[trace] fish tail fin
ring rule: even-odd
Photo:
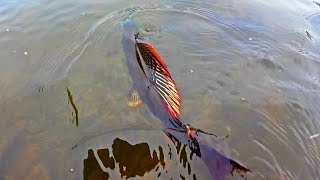
[[[221,153],[212,147],[206,142],[205,141],[200,144],[201,154],[201,158],[206,165],[210,173],[212,178],[218,180],[222,180],[230,178],[235,175],[237,176],[240,175],[240,176],[245,178],[246,174],[246,173],[250,173],[253,172],[249,169],[240,164],[234,160]]]
[[[251,170],[247,168],[235,161],[231,159],[230,158],[230,163],[232,166],[232,172],[236,172],[239,173],[244,172],[244,173],[248,172],[252,172]]]

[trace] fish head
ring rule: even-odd
[[[132,21],[128,19],[121,21],[121,23],[123,34],[125,37],[134,41],[137,37],[139,33],[139,29],[137,25]]]

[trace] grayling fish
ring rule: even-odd
[[[125,54],[125,60],[127,64],[129,72],[133,81],[133,85],[127,97],[128,105],[132,107],[138,106],[143,103],[145,103],[149,109],[158,119],[162,121],[165,127],[163,131],[174,143],[178,141],[188,146],[192,153],[198,155],[208,168],[212,179],[225,179],[235,172],[250,172],[252,171],[240,164],[219,152],[209,145],[199,133],[206,133],[200,129],[196,129],[185,123],[180,119],[180,104],[181,100],[176,86],[171,76],[165,63],[159,54],[153,46],[142,40],[139,36],[139,30],[135,23],[127,19],[121,22],[123,32],[122,43]]]

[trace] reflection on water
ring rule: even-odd
[[[107,179],[110,177],[109,173],[103,171],[100,166],[97,160],[94,155],[93,150],[89,149],[91,150],[88,150],[88,155],[87,159],[84,160],[83,179],[87,180],[90,179]],[[103,150],[98,150],[101,152],[106,151],[106,152],[108,156],[109,154],[109,150],[107,149],[101,149]],[[112,157],[113,166],[112,166],[108,168],[114,169],[114,161]],[[108,167],[109,164],[107,164],[102,160],[103,163],[105,167]],[[101,158],[105,158],[105,156],[100,155],[103,157]],[[106,158],[110,158],[107,156],[106,157]]]
[[[159,156],[155,149],[151,154],[149,147],[147,143],[143,143],[132,145],[125,141],[118,138],[113,141],[112,148],[113,157],[109,157],[109,149],[101,149],[97,150],[97,154],[99,158],[102,162],[104,167],[113,170],[115,169],[115,163],[117,163],[121,177],[127,179],[131,177],[142,176],[146,173],[154,169],[158,172],[160,165],[164,169],[165,166],[163,150],[159,145]],[[104,179],[101,177],[109,177],[109,174],[103,171],[100,166],[91,148],[88,152],[88,158],[84,160],[84,168],[83,172],[84,176],[84,179]],[[159,171],[158,178],[161,174]]]
[[[115,139],[113,144],[112,146],[113,150],[113,154],[115,158],[115,160],[119,165],[120,172],[122,177],[131,178],[129,177],[141,176],[153,169],[160,163],[163,168],[165,167],[164,157],[163,152],[161,147],[159,147],[159,156],[158,158],[157,153],[154,149],[151,156],[148,144],[144,143],[138,144],[132,146],[127,142],[119,139]]]
[[[183,144],[171,135],[170,138],[176,148],[172,149],[170,144],[168,144],[168,148],[159,147],[153,151],[146,142],[133,145],[126,141],[119,138],[114,139],[111,148],[99,149],[96,150],[88,149],[86,157],[83,161],[83,179],[106,179],[110,178],[110,174],[107,172],[114,171],[119,171],[120,177],[126,179],[136,177],[142,177],[147,173],[154,172],[158,178],[165,174],[167,175],[164,179],[168,178],[168,170],[175,171],[176,167],[172,167],[171,163],[179,162],[186,171],[186,174],[180,172],[179,176],[183,179],[197,179],[197,173],[192,171],[193,168],[191,163],[194,152],[186,150],[187,145]],[[235,162],[229,162],[231,163],[235,163],[230,174],[232,175],[239,174],[239,177],[244,178],[244,174],[248,169],[241,169],[241,166]],[[112,177],[116,179],[119,177]]]
[[[141,143],[133,145],[129,144],[127,141],[117,138],[113,142],[112,146],[112,150],[106,149],[101,149],[97,150],[98,157],[96,157],[92,149],[88,150],[88,157],[83,161],[84,167],[83,173],[84,179],[102,179],[110,177],[108,173],[102,170],[110,168],[108,169],[115,170],[115,163],[117,163],[121,177],[127,178],[139,176],[141,177],[152,170],[157,171],[157,177],[161,177],[161,174],[168,173],[166,169],[165,154],[161,146],[158,147],[158,150],[151,151],[147,143]],[[181,143],[179,141],[176,147],[176,152],[179,156],[178,160],[183,166],[183,167],[188,169],[188,175],[194,179],[196,179],[196,174],[191,175],[191,166],[188,160],[186,146],[181,147]],[[168,153],[170,161],[172,158],[172,153],[170,145],[167,145],[170,149]],[[97,159],[100,159],[104,167],[102,169]],[[113,156],[109,157],[109,152],[112,152]],[[183,179],[184,176],[181,173],[180,176]]]

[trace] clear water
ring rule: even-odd
[[[190,180],[195,173],[198,179],[209,179],[209,174],[201,161],[194,159],[190,162],[192,171],[191,175],[180,161],[180,157],[171,141],[161,132],[160,123],[144,106],[134,109],[130,108],[126,105],[125,96],[131,87],[132,82],[127,69],[121,44],[121,31],[119,22],[128,16],[141,27],[147,41],[155,46],[166,62],[182,96],[182,119],[193,126],[221,135],[231,135],[225,140],[206,137],[213,146],[250,168],[254,173],[245,176],[249,179],[320,179],[320,137],[309,139],[312,135],[320,133],[320,5],[309,0],[233,1],[187,1],[99,0],[71,0],[59,1],[31,0],[0,0],[0,179],[81,179],[102,173],[92,165],[92,172],[86,170],[91,150],[105,152],[114,150],[113,145],[117,141],[117,147],[150,149],[150,155],[155,150],[159,158],[161,153],[159,145],[163,151],[165,166],[150,164],[150,171],[137,166],[143,173],[134,177],[145,179],[179,179],[183,176]],[[122,178],[117,162],[114,169],[109,168],[105,169],[112,180]],[[172,158],[168,158],[171,151]]]

